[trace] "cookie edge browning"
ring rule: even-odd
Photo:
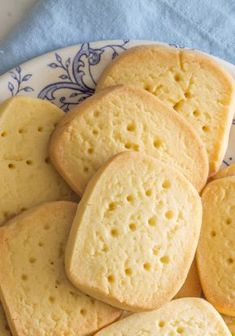
[[[80,290],[89,295],[114,307],[129,311],[138,312],[155,309],[163,304],[173,298],[182,286],[186,278],[192,262],[194,258],[198,240],[199,238],[202,219],[202,208],[200,196],[194,187],[182,173],[174,168],[169,168],[174,172],[176,171],[178,175],[188,184],[198,200],[198,211],[197,215],[198,219],[198,228],[195,229],[195,236],[198,236],[193,242],[193,249],[186,253],[189,262],[188,269],[182,270],[183,275],[180,283],[179,278],[176,288],[171,287],[172,292],[169,296],[169,300],[163,298],[161,303],[158,296],[157,300],[152,300],[151,305],[147,305],[143,307],[134,307],[124,302],[120,303],[120,301],[115,298],[104,298],[105,295],[95,288],[92,288],[82,281],[81,281],[73,271],[73,265],[74,255],[76,255],[76,240],[79,225],[77,223],[77,218],[82,218],[86,210],[86,206],[94,190],[101,182],[102,175],[106,174],[106,171],[115,169],[116,164],[121,166],[123,161],[126,162],[128,159],[134,161],[137,156],[144,158],[148,158],[167,167],[167,165],[156,159],[146,154],[129,151],[125,151],[116,155],[107,161],[95,174],[91,179],[88,184],[82,199],[79,205],[74,219],[65,251],[65,269],[68,277],[75,287],[79,288]]]
[[[231,303],[227,304],[226,300],[222,300],[218,297],[217,292],[213,290],[213,287],[208,285],[208,274],[204,274],[206,273],[202,270],[202,267],[205,269],[205,266],[204,266],[200,266],[204,264],[204,260],[203,256],[205,253],[205,251],[202,252],[200,248],[200,241],[201,237],[200,236],[196,255],[196,260],[198,271],[199,276],[203,292],[207,300],[222,314],[230,316],[235,317],[235,305],[231,308]],[[227,181],[231,180],[235,182],[235,176],[227,176],[229,177],[225,177],[218,179],[217,179],[207,184],[207,185],[204,189],[201,196],[202,200],[202,207],[203,205],[203,197],[208,191],[211,186],[222,183],[227,180]],[[204,225],[202,219],[202,226]]]
[[[87,99],[62,118],[58,125],[52,134],[49,145],[49,152],[51,160],[54,166],[67,183],[78,195],[82,195],[86,186],[81,177],[77,179],[75,184],[74,181],[74,174],[69,172],[68,166],[63,158],[64,146],[70,131],[70,126],[73,121],[85,113],[87,108],[95,106],[98,99],[99,100],[105,99],[109,94],[111,95],[116,92],[129,91],[141,97],[142,100],[147,99],[149,104],[155,105],[164,111],[178,124],[184,129],[186,135],[189,133],[188,141],[194,141],[197,145],[197,151],[198,157],[194,159],[201,163],[197,165],[200,169],[200,173],[198,176],[197,181],[190,181],[198,191],[201,191],[207,181],[209,170],[209,165],[208,156],[203,142],[190,124],[172,109],[161,101],[158,98],[142,89],[136,88],[130,85],[119,85],[107,88]]]
[[[206,54],[198,50],[189,49],[185,48],[176,48],[176,47],[158,44],[146,44],[132,47],[119,55],[108,65],[102,73],[98,80],[96,88],[96,92],[99,92],[103,89],[107,88],[107,85],[104,85],[105,80],[110,71],[112,67],[117,66],[127,58],[128,58],[133,54],[140,52],[141,56],[142,56],[152,50],[160,51],[166,53],[166,57],[171,54],[176,55],[180,58],[182,57],[186,59],[191,58],[191,59],[196,58],[197,63],[201,65],[212,69],[212,72],[216,73],[223,80],[226,87],[227,92],[230,87],[230,103],[226,106],[228,107],[227,116],[224,127],[224,133],[223,140],[221,143],[220,149],[217,154],[218,154],[218,158],[213,162],[214,168],[210,168],[209,176],[212,176],[217,173],[224,157],[228,144],[230,131],[234,114],[235,108],[235,82],[233,78],[230,74],[217,60]],[[185,120],[187,121],[187,118],[183,118]],[[111,84],[116,85],[117,83]]]
[[[8,287],[9,280],[5,277],[5,273],[7,273],[7,266],[5,261],[0,257],[0,269],[4,271],[0,271],[0,297],[2,305],[6,314],[7,321],[13,336],[24,336],[25,334],[21,321],[21,317],[12,308],[14,306],[11,299],[12,295]],[[69,207],[74,211],[74,216],[76,213],[77,203],[69,201],[65,201],[56,201],[43,203],[30,209],[8,221],[4,226],[0,227],[0,249],[8,255],[7,250],[5,246],[7,239],[7,227],[15,223],[16,220],[21,221],[25,218],[32,215],[41,209],[45,212],[51,211],[51,208],[55,206],[60,208],[64,206]],[[117,310],[113,312],[113,317],[110,318],[110,322],[105,323],[97,329],[97,331],[114,322],[118,320],[121,315],[121,311]],[[10,281],[14,282],[14,278]],[[30,223],[33,225],[35,223]]]
[[[123,325],[127,321],[133,321],[133,325],[134,324],[136,319],[141,319],[142,316],[148,314],[153,314],[166,309],[170,306],[170,310],[174,310],[177,303],[181,304],[185,302],[186,303],[192,302],[194,304],[198,306],[202,309],[209,311],[211,315],[213,314],[218,323],[220,323],[221,327],[223,327],[224,331],[224,335],[222,336],[231,336],[229,329],[221,316],[211,304],[205,300],[201,298],[178,298],[180,299],[175,299],[170,302],[167,303],[163,306],[157,310],[154,310],[149,312],[137,313],[127,317],[126,318],[116,322],[110,326],[102,329],[97,333],[93,336],[102,336],[109,335],[108,333],[113,326]],[[160,315],[159,318],[161,318]],[[114,334],[109,334],[112,335]]]

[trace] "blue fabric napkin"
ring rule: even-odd
[[[0,45],[0,73],[3,73],[9,69],[33,57],[58,48],[86,41],[92,41],[104,39],[143,39],[163,41],[200,49],[218,56],[235,63],[235,0],[103,0],[39,0],[21,24],[16,27]]]

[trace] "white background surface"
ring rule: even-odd
[[[14,26],[16,24],[21,21],[24,15],[28,15],[27,14],[28,9],[38,0],[0,0],[0,42]]]

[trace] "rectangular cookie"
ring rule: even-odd
[[[14,336],[59,336],[63,335],[76,336],[84,336],[94,333],[106,325],[116,320],[121,315],[120,311],[83,294],[70,283],[66,276],[64,268],[64,250],[71,225],[77,207],[75,203],[61,201],[57,202],[47,203],[27,211],[23,214],[14,218],[5,226],[0,229],[0,249],[1,253],[0,264],[0,294],[10,327]]]

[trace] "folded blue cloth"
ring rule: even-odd
[[[115,0],[39,0],[21,24],[16,27],[0,45],[0,73],[3,73],[9,69],[31,58],[54,49],[86,41],[92,41],[104,39],[144,39],[162,41],[200,49],[223,58],[231,62],[235,62],[235,0]]]

